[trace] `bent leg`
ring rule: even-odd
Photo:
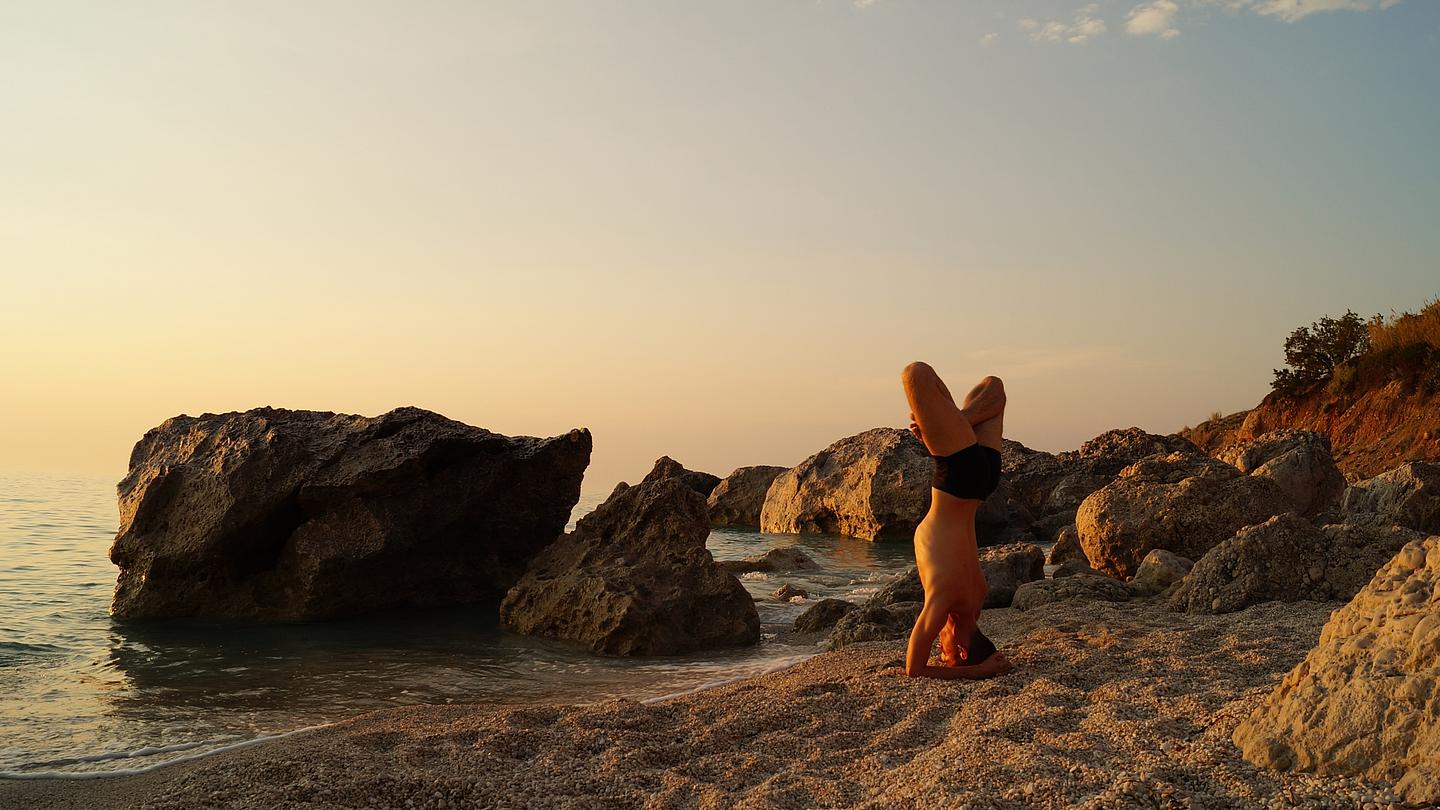
[[[950,455],[977,442],[975,432],[934,369],[922,361],[907,365],[900,376],[913,415],[920,428],[924,442],[930,454],[938,456]]]
[[[987,376],[968,393],[960,412],[972,426],[978,443],[998,450],[1002,448],[1003,419],[1006,402],[1006,396],[1003,383],[998,377]]]

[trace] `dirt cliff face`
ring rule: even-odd
[[[1395,467],[1405,461],[1440,461],[1440,350],[1429,352],[1408,352],[1398,357],[1379,357],[1357,367],[1342,367],[1329,383],[1296,396],[1271,393],[1254,409],[1203,423],[1181,433],[1209,453],[1235,441],[1247,441],[1274,429],[1289,428],[1318,431],[1330,437],[1335,461],[1350,480],[1367,478]]]

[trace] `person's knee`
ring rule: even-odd
[[[1003,381],[998,376],[988,375],[982,379],[982,383],[1002,397],[1004,394],[1004,386]]]
[[[907,386],[913,386],[924,381],[934,380],[938,375],[930,365],[922,361],[916,361],[910,363],[903,368],[901,374],[902,382]]]

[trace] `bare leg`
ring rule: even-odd
[[[949,455],[976,442],[975,433],[943,382],[928,364],[917,362],[908,365],[902,372],[902,383],[913,415],[919,427],[922,439],[930,454],[940,456]]]

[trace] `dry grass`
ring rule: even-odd
[[[1416,344],[1426,344],[1440,349],[1440,297],[1428,301],[1418,313],[1392,313],[1388,318],[1378,314],[1369,321],[1370,349],[1372,353],[1385,352]]]

